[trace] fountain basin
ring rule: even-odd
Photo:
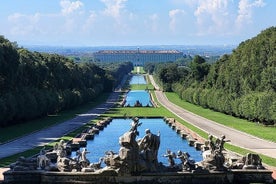
[[[143,107],[147,106],[151,107],[153,106],[151,102],[151,98],[149,92],[144,90],[130,90],[126,95],[125,101],[126,101],[124,106],[131,107],[137,106],[142,107],[143,105]],[[136,103],[139,102],[140,104],[140,105]]]
[[[147,84],[146,80],[145,79],[144,75],[133,75],[131,78],[129,83],[132,84]]]

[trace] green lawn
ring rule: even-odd
[[[71,110],[66,110],[54,115],[49,115],[46,117],[41,118],[23,123],[8,127],[2,128],[0,128],[0,143],[3,143],[14,139],[23,136],[32,132],[37,131],[42,129],[65,121],[72,118],[81,113],[83,113],[89,110],[99,104],[105,102],[109,95],[108,93],[101,95],[96,101],[90,102],[84,105],[80,106],[77,107]]]
[[[152,90],[155,88],[150,84],[132,84],[131,86],[130,84],[130,89],[133,90],[142,90],[149,89],[147,90]]]
[[[133,70],[132,69],[131,73],[136,74],[138,73],[138,67],[139,69],[139,74],[143,74],[147,73],[145,72],[143,67],[139,66],[135,66]]]
[[[142,107],[122,107],[118,108],[113,108],[102,116],[113,117],[127,117],[129,118],[137,116],[140,117],[170,117],[171,115],[171,113],[166,109],[162,107],[157,108],[151,107],[146,107],[140,108]]]
[[[252,122],[246,121],[248,120],[241,119],[228,115],[226,115],[222,113],[213,111],[209,109],[206,109],[201,107],[184,101],[179,98],[177,94],[173,93],[166,93],[166,95],[170,101],[187,110],[204,117],[229,127],[242,131],[260,138],[275,142],[276,142],[276,135],[275,137],[276,127],[274,126],[266,126]]]

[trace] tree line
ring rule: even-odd
[[[119,63],[110,70],[105,69],[90,62],[76,63],[69,59],[60,55],[35,52],[31,52],[24,48],[20,48],[15,44],[6,39],[0,35],[0,122],[0,126],[7,126],[12,124],[21,123],[25,121],[44,116],[48,114],[56,113],[62,110],[69,109],[92,100],[96,98],[104,92],[110,92],[123,76],[131,71],[133,67],[131,63]]]
[[[173,91],[177,93],[181,99],[185,100],[194,104],[238,117],[265,124],[276,124],[276,27],[272,27],[263,31],[255,37],[240,43],[238,47],[229,55],[224,55],[216,62],[212,64],[207,63],[201,56],[195,56],[192,61],[180,66],[177,62],[161,64],[147,63],[145,67],[145,71],[151,71],[157,76],[165,91]]]

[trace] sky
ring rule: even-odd
[[[0,0],[0,34],[11,41],[15,41],[20,45],[79,46],[119,46],[142,45],[236,45],[245,40],[252,38],[268,27],[276,26],[276,0],[25,0]]]

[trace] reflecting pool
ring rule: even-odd
[[[153,134],[157,134],[160,130],[160,136],[161,142],[158,154],[158,161],[163,163],[164,165],[168,165],[167,158],[162,156],[166,153],[167,148],[176,153],[179,149],[183,152],[188,152],[195,161],[201,161],[202,159],[201,151],[197,151],[194,147],[190,147],[185,139],[182,139],[179,134],[172,130],[170,126],[165,123],[163,119],[159,118],[155,118],[153,119],[141,119],[138,121],[142,123],[142,125],[138,127],[139,135],[136,139],[142,138],[145,134],[145,129],[150,129]],[[105,151],[113,151],[117,154],[120,148],[119,141],[119,137],[121,136],[131,128],[130,123],[133,121],[130,119],[113,119],[111,123],[99,134],[95,136],[93,140],[87,140],[87,148],[90,152],[86,157],[92,162],[98,162],[99,158],[105,155]],[[180,159],[175,159],[175,163],[180,163]]]
[[[151,100],[149,92],[148,92],[144,90],[133,90],[129,91],[126,95],[126,101],[125,106],[129,106],[134,107],[138,100],[140,102],[141,106],[152,106]]]
[[[130,81],[130,84],[147,84],[147,83],[145,79],[144,75],[133,75]]]

